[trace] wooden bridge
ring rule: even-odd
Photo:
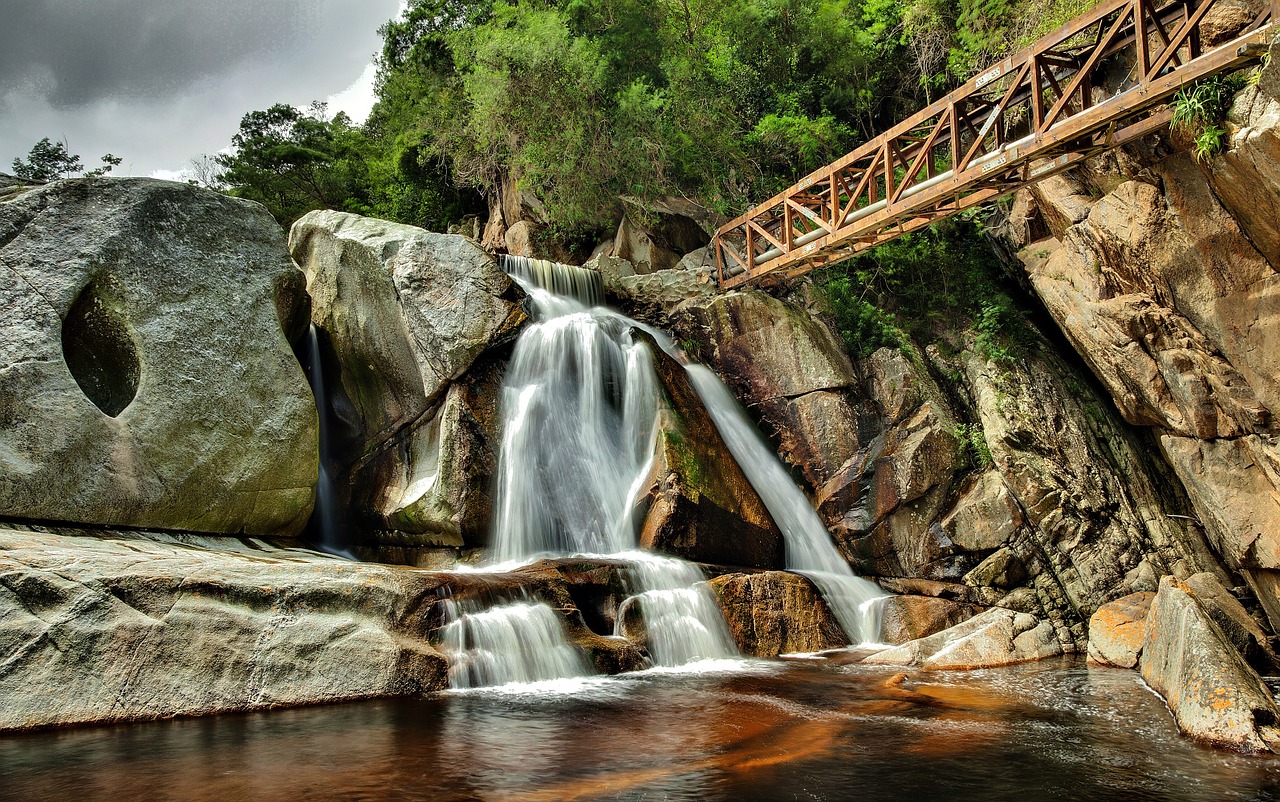
[[[1180,0],[1157,7],[1155,0],[1109,0],[984,72],[930,106],[719,229],[714,239],[720,285],[727,289],[767,277],[792,277],[839,262],[878,244],[1060,172],[1089,157],[1158,130],[1170,122],[1168,99],[1186,84],[1256,61],[1280,26],[1280,0],[1266,0],[1251,22],[1238,19],[1240,4],[1224,0]],[[1236,13],[1236,31],[1218,42],[1227,12]]]

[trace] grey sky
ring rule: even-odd
[[[40,137],[62,138],[89,164],[108,151],[126,159],[115,175],[184,170],[193,158],[228,146],[243,113],[281,102],[304,105],[315,99],[323,100],[361,83],[336,101],[358,112],[368,102],[369,62],[379,46],[376,28],[398,12],[399,0],[0,0],[0,147],[0,171],[8,172],[13,157],[23,156]]]

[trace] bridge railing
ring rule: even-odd
[[[1266,0],[1254,18],[1223,36],[1221,16],[1240,7],[1229,0],[1178,0],[1158,6],[1153,0],[1109,0],[976,76],[945,97],[722,227],[714,240],[721,287],[734,287],[770,275],[795,276],[845,259],[882,242],[1054,174],[1093,155],[1167,126],[1170,114],[1162,104],[1187,83],[1254,61],[1280,22],[1280,0]]]

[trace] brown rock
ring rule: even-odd
[[[641,526],[640,546],[672,554],[692,561],[762,568],[780,568],[784,563],[783,537],[764,505],[726,446],[682,366],[654,345],[652,349],[665,398],[660,414],[657,452],[642,503],[649,505]]]
[[[1146,620],[1147,629],[1139,665],[1144,680],[1165,699],[1180,729],[1189,736],[1208,743],[1251,751],[1275,751],[1280,744],[1280,709],[1260,677],[1244,661],[1202,607],[1193,589],[1167,575],[1162,580]]]
[[[740,650],[747,655],[761,657],[775,657],[781,654],[815,652],[848,645],[848,641],[826,603],[809,580],[800,575],[779,571],[754,574],[731,574],[718,577],[710,582],[730,630]]]
[[[977,615],[983,609],[978,606],[930,596],[897,595],[885,599],[881,606],[881,642],[895,645],[926,637],[956,625]]]
[[[972,479],[952,510],[941,522],[942,529],[954,543],[969,551],[987,551],[999,548],[1007,544],[1023,523],[1021,511],[1012,498],[997,471],[989,470]]]
[[[1146,633],[1146,616],[1156,594],[1149,592],[1139,592],[1103,605],[1094,613],[1089,622],[1088,658],[1090,662],[1123,668],[1136,667]]]

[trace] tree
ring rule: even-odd
[[[25,180],[40,182],[46,182],[69,177],[81,172],[87,177],[95,177],[107,174],[122,163],[123,158],[110,154],[104,155],[101,159],[103,166],[85,172],[80,156],[70,153],[66,141],[53,142],[46,136],[35,144],[31,149],[26,160],[14,159],[12,165],[15,175]]]

